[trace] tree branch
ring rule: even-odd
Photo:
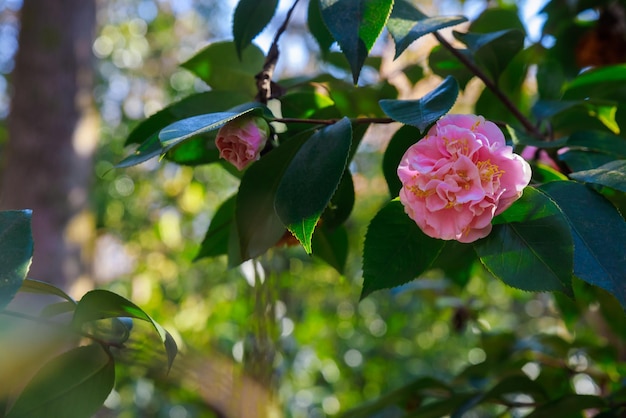
[[[292,14],[299,0],[295,0],[288,12],[283,23],[277,31],[274,38],[267,55],[262,71],[255,75],[258,93],[257,94],[256,100],[264,104],[266,104],[270,98],[279,96],[281,94],[273,94],[272,89],[280,90],[280,87],[276,84],[272,82],[273,73],[279,56],[278,42],[287,27]]]
[[[507,108],[512,114],[523,126],[527,132],[537,138],[542,139],[543,135],[536,126],[532,124],[532,123],[499,88],[494,81],[489,78],[478,66],[455,48],[444,38],[437,32],[433,32],[433,34],[443,47],[447,49],[464,65],[476,76],[483,81],[486,87],[490,89],[496,96]]]

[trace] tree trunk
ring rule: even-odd
[[[8,122],[9,141],[3,151],[4,164],[0,194],[0,208],[5,209],[33,209],[33,229],[35,252],[29,277],[47,281],[66,289],[85,272],[85,264],[81,255],[81,247],[92,238],[93,227],[86,214],[88,187],[92,173],[92,155],[97,141],[98,119],[92,105],[93,72],[91,47],[95,28],[95,0],[25,0],[21,12],[21,29],[15,67],[12,76],[13,94]]]

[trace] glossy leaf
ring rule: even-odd
[[[274,15],[278,4],[278,0],[240,0],[235,10],[233,20],[233,35],[237,53],[241,59],[243,50],[250,45],[252,41],[267,25],[271,20]],[[262,69],[258,67],[258,72]]]
[[[398,58],[405,49],[412,43],[419,38],[425,35],[447,27],[454,26],[467,21],[467,18],[460,16],[442,16],[428,17],[410,3],[404,0],[396,0],[388,22],[387,27],[394,40],[396,47],[395,58]]]
[[[236,225],[240,246],[240,260],[244,261],[262,254],[275,245],[285,232],[285,226],[276,213],[274,206],[276,193],[284,173],[294,156],[311,134],[310,130],[288,140],[253,164],[246,170],[241,180],[236,205]],[[229,259],[233,257],[229,254]]]
[[[626,160],[616,160],[603,165],[597,168],[570,174],[570,177],[585,182],[609,187],[622,192],[626,192]]]
[[[256,95],[257,88],[254,76],[262,69],[265,59],[264,53],[255,45],[251,44],[241,52],[241,58],[238,54],[234,42],[217,42],[209,45],[180,66],[195,74],[205,82],[214,90],[241,92],[246,94],[250,99]]]
[[[100,345],[91,345],[76,348],[64,353],[48,362],[43,366],[26,386],[5,418],[89,418],[99,410],[114,386],[115,370],[113,359],[104,350]]]
[[[324,210],[338,187],[347,164],[352,138],[352,131],[350,121],[346,117],[338,122],[319,130],[306,141],[293,158],[285,172],[276,193],[275,204],[276,212],[281,220],[299,240],[307,252],[311,253],[311,239],[313,231]]]
[[[328,228],[326,225],[322,225],[316,229],[312,239],[312,250],[314,255],[321,259],[336,270],[340,274],[344,274],[348,253],[348,233],[345,227],[341,225],[333,229]]]
[[[335,41],[332,35],[326,26],[321,15],[320,4],[319,0],[310,0],[309,3],[307,17],[308,30],[318,43],[322,56],[326,56],[330,48]]]
[[[510,286],[527,291],[560,291],[572,295],[571,283],[573,270],[573,241],[567,220],[553,201],[540,191],[527,187],[522,197],[494,220],[495,224],[491,233],[485,238],[475,242],[474,247],[484,266],[495,276]]]
[[[428,237],[419,228],[414,221],[409,218],[399,200],[393,200],[377,213],[370,223],[366,234],[363,253],[363,270],[364,280],[361,299],[377,290],[399,286],[413,280],[430,268],[442,249],[445,241]]]
[[[422,132],[429,126],[436,121],[450,110],[456,101],[459,91],[458,83],[453,77],[449,76],[433,90],[418,100],[381,100],[379,103],[384,112],[391,118],[399,122],[417,127]]]
[[[114,166],[117,168],[127,168],[142,163],[159,156],[164,152],[163,148],[157,134],[155,133],[144,142],[130,155]]]
[[[74,327],[80,330],[84,324],[94,321],[110,318],[125,317],[135,318],[149,322],[155,329],[164,345],[168,360],[168,369],[170,368],[177,353],[177,347],[175,342],[169,333],[138,306],[121,296],[109,291],[99,289],[88,292],[84,295],[78,303],[74,312],[72,323]]]
[[[557,204],[565,215],[571,228],[574,241],[574,274],[581,279],[606,290],[615,296],[626,310],[626,260],[623,255],[626,247],[626,223],[617,210],[605,198],[583,185],[575,182],[551,182],[541,187]]]
[[[235,219],[235,210],[236,196],[233,196],[228,199],[219,207],[211,220],[210,224],[199,250],[194,260],[198,260],[205,257],[212,257],[227,254],[230,234],[230,229]]]
[[[397,173],[397,170],[402,158],[409,147],[419,141],[423,137],[418,129],[409,125],[404,125],[393,135],[385,151],[382,162],[383,174],[387,183],[391,198],[397,197],[402,186]]]
[[[55,295],[73,304],[77,304],[72,297],[71,297],[61,289],[51,284],[44,282],[32,279],[25,278],[19,291],[24,292],[39,294]]]
[[[173,103],[160,110],[139,123],[131,132],[126,141],[125,145],[134,144],[142,144],[155,134],[165,127],[179,120],[207,113],[224,111],[241,103],[248,101],[248,96],[234,91],[210,91],[206,92],[192,94],[179,101]]]
[[[31,224],[32,210],[21,210],[19,211],[0,211],[0,311],[2,311],[11,301],[22,286],[29,269],[32,260],[33,252],[33,242],[31,228]]]
[[[452,240],[446,241],[438,256],[433,262],[431,267],[442,270],[446,277],[452,281],[458,286],[463,287],[468,283],[472,276],[472,268],[478,259],[472,245],[461,243]]]
[[[522,50],[524,41],[524,33],[515,29],[508,29],[500,31],[484,34],[472,33],[464,33],[454,32],[455,37],[467,45],[468,49],[474,53],[473,57],[476,62],[488,71],[493,80],[497,81],[499,77],[518,52]]]
[[[571,394],[555,400],[546,404],[537,407],[531,414],[527,415],[527,418],[553,418],[556,416],[577,416],[585,410],[590,409],[596,410],[601,409],[607,406],[607,402],[601,397],[592,395],[587,395]]]
[[[595,169],[605,164],[607,164],[615,160],[615,158],[609,154],[598,152],[593,152],[585,150],[573,149],[568,149],[568,150],[558,155],[559,159],[567,164],[571,171],[578,172]]]
[[[590,70],[584,72],[576,77],[567,87],[563,95],[563,99],[567,100],[576,99],[584,99],[588,97],[605,98],[611,98],[615,92],[620,93],[622,95],[614,98],[624,100],[622,88],[626,80],[626,64],[619,64]]]
[[[245,114],[262,112],[264,108],[260,103],[251,103],[240,107],[241,110],[233,110],[226,112],[222,112],[200,115],[178,121],[162,129],[159,134],[159,139],[161,143],[163,150],[166,151],[192,137],[218,129],[227,123]]]
[[[319,0],[322,17],[327,27],[340,46],[350,64],[354,83],[357,83],[361,69],[366,58],[385,25],[392,8],[393,0]]]

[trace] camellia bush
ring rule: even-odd
[[[195,259],[225,256],[231,268],[294,244],[344,275],[351,244],[346,226],[356,202],[351,164],[372,124],[390,124],[397,129],[388,139],[380,164],[389,192],[389,200],[371,219],[363,240],[361,299],[379,290],[405,286],[435,270],[462,289],[478,267],[520,292],[551,292],[566,324],[573,328],[580,317],[595,314],[599,341],[570,340],[545,333],[522,341],[511,334],[481,336],[486,360],[469,366],[448,382],[425,375],[388,394],[346,412],[345,417],[393,416],[420,417],[459,416],[474,410],[487,411],[485,416],[583,416],[620,417],[626,412],[626,388],[623,383],[626,293],[626,153],[626,67],[620,54],[604,54],[596,42],[601,25],[579,19],[579,13],[592,8],[585,2],[550,1],[542,12],[547,15],[542,42],[530,43],[515,8],[489,7],[471,23],[464,16],[428,16],[407,0],[326,0],[294,1],[266,54],[252,42],[274,17],[278,0],[240,0],[233,16],[233,41],[214,42],[181,65],[210,87],[169,105],[140,123],[126,141],[137,149],[117,165],[123,169],[158,157],[180,165],[218,164],[239,180],[238,191],[218,206]],[[277,43],[288,26],[294,8],[307,6],[308,29],[319,45],[319,58],[329,72],[278,80],[273,77],[276,65],[282,57]],[[432,35],[439,43],[430,51],[426,67],[410,62],[403,70],[412,85],[427,77],[438,78],[438,86],[418,99],[400,100],[398,90],[380,71],[383,59],[369,54],[380,37],[391,37],[399,63],[417,39]],[[72,322],[82,333],[84,324],[100,318],[132,317],[153,322],[172,360],[176,350],[167,333],[136,306],[115,294],[93,291],[78,302],[56,292],[65,301],[53,311],[74,311]],[[113,348],[124,346],[96,335],[94,345],[72,351],[74,358],[55,360],[66,365],[87,354],[99,372],[110,373]],[[469,113],[455,112],[455,104],[474,78],[484,87]],[[581,394],[571,382],[582,373],[595,390]],[[622,4],[603,1],[593,5],[603,17]],[[23,289],[53,293],[45,284],[27,280]],[[35,416],[21,413],[20,399],[6,417]],[[125,339],[129,331],[123,318],[114,323]],[[104,394],[111,390],[113,377],[107,377],[105,387],[94,383]],[[445,36],[439,31],[460,28]],[[71,400],[83,392],[71,392]]]
[[[543,9],[548,18],[542,34],[556,40],[552,46],[529,42],[515,9],[488,8],[471,23],[464,16],[428,16],[406,0],[311,0],[308,5],[308,29],[319,45],[321,61],[331,63],[334,72],[282,80],[272,78],[279,58],[278,42],[298,1],[292,6],[266,55],[251,42],[273,18],[277,1],[240,0],[233,17],[233,41],[212,43],[182,65],[211,87],[170,105],[145,120],[129,135],[128,144],[140,144],[135,152],[118,165],[124,168],[158,156],[181,165],[219,164],[240,180],[238,192],[222,203],[211,222],[196,258],[226,256],[231,267],[261,256],[276,247],[294,244],[343,273],[350,246],[345,226],[356,200],[350,165],[370,125],[395,123],[398,128],[389,140],[381,162],[390,200],[371,220],[363,242],[361,299],[378,290],[402,286],[435,269],[462,287],[477,264],[508,285],[526,292],[553,292],[557,304],[570,323],[591,307],[618,340],[626,336],[622,320],[626,301],[626,225],[625,221],[626,123],[626,66],[601,54],[591,41],[600,27],[576,18],[590,7],[583,1],[571,7],[554,0]],[[578,372],[569,359],[573,345],[540,335],[532,344],[506,338],[485,343],[486,361],[465,370],[454,383],[425,377],[345,415],[351,417],[372,416],[392,409],[401,416],[459,416],[472,409],[492,405],[492,413],[575,416],[583,411],[605,417],[622,415],[626,407],[618,346],[593,346],[599,355],[594,393],[578,394],[570,381]],[[398,100],[398,90],[380,75],[381,60],[369,54],[380,35],[393,38],[397,60],[415,40],[430,34],[440,43],[430,52],[427,68],[405,67],[413,82],[430,73],[441,78],[438,86],[417,100]],[[474,77],[485,85],[470,115],[451,112],[460,94]],[[539,365],[539,374],[522,372],[522,366],[531,361]],[[466,28],[446,38],[438,31],[460,25]],[[608,1],[599,3],[601,14],[612,13]],[[361,77],[364,66],[377,75]],[[342,53],[332,52],[336,43]]]

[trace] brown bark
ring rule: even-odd
[[[92,105],[93,70],[91,48],[95,25],[95,0],[25,0],[21,12],[21,29],[15,67],[12,76],[13,94],[8,122],[9,141],[3,152],[4,163],[0,193],[0,209],[33,209],[33,229],[35,252],[29,277],[50,282],[67,289],[83,272],[85,267],[81,257],[81,247],[91,234],[89,224],[84,216],[87,202],[87,189],[92,173],[92,156],[96,141],[97,121]]]

